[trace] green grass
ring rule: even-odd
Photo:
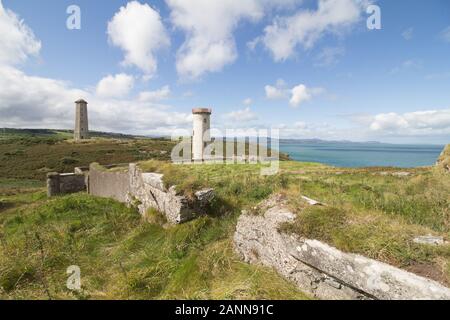
[[[401,177],[379,175],[379,169],[368,169],[358,172],[347,170],[338,174],[330,172],[311,175],[302,177],[286,191],[291,207],[298,214],[294,224],[282,226],[284,231],[296,233],[307,238],[322,240],[346,252],[358,253],[432,278],[448,285],[450,284],[450,244],[438,247],[415,244],[412,240],[416,237],[431,234],[450,239],[450,176],[444,175],[436,168],[410,170],[414,174],[409,177]],[[311,207],[304,209],[300,194],[328,203],[326,207]]]
[[[273,193],[284,193],[297,217],[295,224],[282,226],[284,231],[324,241],[344,251],[363,254],[450,285],[450,246],[434,247],[414,244],[412,240],[415,236],[434,234],[450,240],[450,176],[438,168],[401,169],[389,168],[341,169],[318,164],[284,161],[280,163],[280,172],[273,176],[260,176],[261,165],[212,165],[171,165],[154,156],[170,148],[170,141],[146,139],[96,139],[75,145],[63,137],[68,133],[61,133],[63,140],[53,143],[30,141],[25,135],[26,144],[10,138],[0,142],[0,154],[3,160],[0,164],[0,288],[0,299],[186,299],[303,299],[307,297],[270,269],[242,263],[233,252],[232,241],[237,219],[242,209],[250,210]],[[69,172],[74,160],[81,164],[97,161],[103,164],[144,160],[138,164],[143,170],[163,173],[166,186],[177,185],[178,191],[188,195],[201,187],[213,187],[217,195],[210,209],[209,215],[182,225],[168,227],[160,213],[150,210],[145,220],[136,212],[114,201],[87,196],[83,193],[47,199],[39,167]],[[75,294],[65,288],[67,277],[65,270],[71,265],[81,266],[83,293]],[[325,203],[325,207],[305,207],[301,194]],[[399,177],[391,174],[400,171],[410,172],[411,176]],[[16,162],[17,170],[8,170]]]
[[[7,299],[160,299],[304,299],[304,295],[272,271],[265,268],[247,265],[239,261],[233,252],[230,236],[234,228],[236,215],[219,218],[204,217],[186,224],[165,228],[158,224],[144,223],[138,213],[110,200],[94,198],[83,194],[78,194],[48,200],[42,199],[32,205],[24,206],[15,211],[0,215],[1,232],[0,237],[0,298]],[[77,264],[81,269],[83,294],[75,294],[66,289],[66,267]]]

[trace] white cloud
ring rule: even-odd
[[[79,98],[88,95],[84,90],[71,89],[67,82],[52,79],[29,76],[18,70],[12,67],[0,66],[0,99],[0,126],[7,126],[11,127],[35,125],[41,124],[41,127],[52,126],[60,123],[64,128],[69,122],[67,115],[69,108],[74,107],[74,101]]]
[[[271,100],[280,99],[287,99],[289,96],[290,98],[289,102],[292,107],[297,107],[301,105],[301,104],[310,100],[314,97],[322,94],[325,90],[322,88],[308,88],[305,84],[300,84],[290,89],[287,86],[283,79],[279,79],[275,86],[269,85],[265,85],[265,90],[266,98]]]
[[[441,31],[440,36],[441,39],[446,42],[450,43],[450,26]]]
[[[412,112],[402,114],[394,113],[395,112],[379,114],[371,117],[366,117],[363,123],[367,124],[371,131],[386,135],[413,135],[417,136],[428,135],[443,135],[448,134],[450,137],[450,109],[445,109],[441,110],[431,110]]]
[[[97,95],[104,97],[124,97],[130,92],[134,85],[134,77],[123,73],[113,76],[109,75],[101,80],[98,84],[96,90]]]
[[[37,53],[40,47],[40,42],[34,38],[33,32],[10,11],[6,11],[0,5],[0,30],[2,34],[1,48],[0,77],[0,127],[70,129],[74,127],[74,101],[80,98],[85,98],[89,103],[89,114],[91,129],[98,130],[142,134],[168,134],[173,130],[180,127],[189,128],[192,116],[188,113],[175,112],[170,110],[170,106],[163,106],[141,101],[117,98],[127,93],[132,86],[133,80],[131,76],[123,75],[109,76],[99,82],[97,89],[100,95],[71,86],[69,82],[53,79],[28,75],[10,64],[24,61],[30,55]],[[112,93],[116,98],[110,99]],[[8,31],[2,31],[6,26]]]
[[[155,91],[145,91],[140,93],[139,96],[139,100],[143,102],[155,102],[167,99],[170,97],[171,92],[170,87],[167,85]]]
[[[253,102],[251,98],[246,98],[248,99],[244,99],[243,104],[247,106],[251,105]]]
[[[0,1],[0,32],[1,36],[0,47],[0,64],[11,65],[23,62],[30,56],[37,55],[41,49],[41,45],[40,41],[36,39],[32,30],[12,11],[3,7],[1,0]]]
[[[307,49],[313,47],[315,43],[327,33],[338,33],[347,29],[359,21],[365,8],[367,1],[361,0],[319,0],[317,10],[302,10],[291,16],[277,17],[273,23],[265,28],[264,34],[260,39],[265,46],[272,54],[275,61],[282,61],[294,55],[296,47],[300,45]]]
[[[69,129],[73,128],[74,110],[74,101],[80,98],[85,98],[88,102],[90,125],[93,130],[112,131],[125,133],[144,134],[169,134],[174,128],[188,128],[191,124],[191,114],[171,111],[171,106],[163,106],[136,99],[111,99],[97,96],[87,91],[71,87],[67,82],[46,78],[29,76],[13,67],[0,66],[0,122],[0,127],[7,127]]]
[[[237,52],[233,32],[238,25],[240,21],[245,20],[255,21],[263,17],[263,7],[261,2],[256,0],[222,0],[218,1],[204,0],[192,0],[188,1],[180,0],[166,0],[171,12],[171,21],[175,27],[182,30],[186,35],[186,40],[178,51],[177,56],[177,70],[180,76],[186,78],[197,78],[208,72],[216,72],[222,70],[224,66],[233,63],[237,57]]]
[[[297,107],[298,106],[302,103],[311,99],[311,95],[307,89],[305,85],[301,84],[292,89],[292,95],[290,101],[291,106]]]
[[[304,84],[300,84],[296,86],[291,90],[291,94],[290,105],[293,107],[297,107],[301,105],[301,104],[310,100],[315,96],[322,94],[325,90],[321,88],[307,88]]]
[[[267,99],[275,100],[276,99],[281,99],[286,98],[289,94],[289,89],[287,89],[287,85],[285,81],[282,79],[278,79],[275,85],[276,86],[270,85],[266,85],[264,89],[265,89],[265,94]]]
[[[268,85],[266,85],[265,88],[265,93],[267,98],[270,99],[281,99],[286,97],[286,90],[274,86]]]
[[[406,40],[411,40],[413,38],[414,34],[414,28],[411,27],[403,31],[401,35],[402,35],[402,37]]]
[[[133,65],[141,69],[146,75],[151,76],[157,71],[157,65],[156,52],[160,49],[170,46],[170,39],[163,24],[159,13],[147,4],[142,4],[137,1],[132,1],[127,3],[126,7],[122,7],[109,22],[107,32],[111,43],[116,46],[121,48],[125,53],[125,57],[123,63],[126,65]]]
[[[244,109],[231,112],[225,115],[225,118],[230,120],[234,122],[246,122],[251,121],[259,119],[258,118],[257,114],[251,111],[252,110],[248,107]]]

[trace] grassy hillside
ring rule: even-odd
[[[47,199],[41,181],[0,177],[0,298],[36,298],[40,299],[81,298],[180,299],[184,298],[205,299],[301,299],[308,298],[271,270],[242,263],[232,250],[232,239],[237,219],[242,209],[254,211],[257,204],[274,192],[285,194],[298,218],[294,225],[282,227],[287,231],[323,240],[345,251],[363,254],[450,285],[450,244],[439,247],[414,244],[413,237],[431,234],[450,239],[450,176],[440,168],[397,169],[392,168],[342,169],[312,163],[282,162],[279,174],[272,176],[260,176],[261,165],[173,165],[153,159],[141,162],[140,167],[165,173],[165,183],[179,185],[179,191],[187,193],[199,186],[214,187],[218,195],[208,216],[182,225],[169,227],[164,225],[157,212],[150,212],[151,220],[143,221],[137,212],[113,201],[88,196],[83,193]],[[75,294],[65,289],[66,267],[77,264],[81,269],[83,293]],[[327,207],[305,208],[301,195],[325,202]]]
[[[114,201],[91,197],[84,194],[71,195],[48,200],[45,195],[45,191],[16,186],[17,191],[3,197],[0,216],[0,299],[65,299],[69,298],[90,299],[263,299],[305,299],[305,296],[271,270],[261,267],[251,266],[239,261],[232,248],[232,236],[238,212],[239,203],[227,203],[222,196],[216,205],[217,214],[206,217],[181,225],[167,228],[157,223],[144,222],[138,213]],[[67,267],[75,264],[81,267],[83,293],[75,294],[65,288]],[[259,199],[269,191],[250,195],[248,199]],[[225,192],[235,196],[236,188]]]
[[[75,143],[70,139],[71,133],[67,131],[35,130],[17,130],[7,129],[5,133],[0,130],[0,177],[5,178],[43,180],[48,172],[72,172],[75,166],[87,166],[94,161],[102,164],[125,163],[148,159],[157,159],[166,160],[170,159],[170,153],[175,143],[166,139],[154,139],[113,134],[93,133],[93,139],[84,141],[80,143]]]

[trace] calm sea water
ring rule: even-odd
[[[436,145],[405,145],[373,143],[346,143],[324,142],[310,142],[280,141],[280,150],[290,155],[292,159],[305,162],[317,162],[340,167],[358,167],[389,166],[406,168],[433,165],[438,158],[444,147]]]

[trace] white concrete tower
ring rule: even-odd
[[[211,140],[210,133],[210,116],[213,110],[205,108],[196,108],[192,110],[193,116],[193,127],[192,148],[193,160],[196,161],[203,160],[204,151],[206,147]]]
[[[88,115],[87,106],[88,103],[85,100],[81,99],[75,102],[76,105],[75,120],[74,139],[77,141],[87,139],[89,139]]]

